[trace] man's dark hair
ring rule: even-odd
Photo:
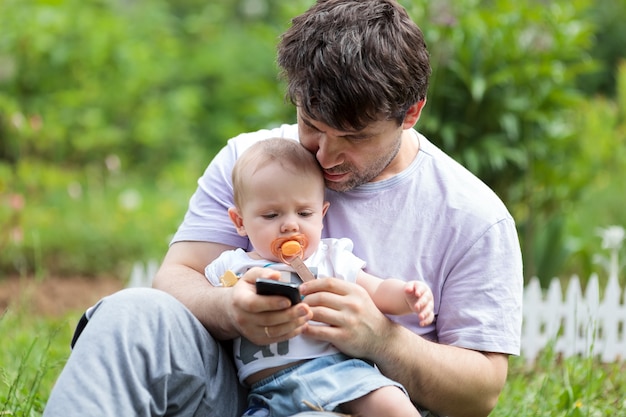
[[[278,46],[278,63],[282,70],[281,74],[288,82],[286,97],[309,117],[341,130],[360,130],[373,121],[384,119],[402,122],[410,106],[426,98],[429,77],[431,72],[428,53],[422,32],[410,18],[405,9],[393,0],[319,0],[307,12],[293,19],[291,27],[284,33]]]

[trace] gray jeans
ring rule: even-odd
[[[196,318],[178,301],[164,292],[147,288],[125,289],[103,299],[97,304],[91,318],[79,338],[51,393],[43,415],[47,417],[100,416],[202,416],[239,417],[245,409],[247,391],[239,384],[229,351],[212,338]]]

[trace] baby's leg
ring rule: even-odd
[[[402,390],[394,386],[384,386],[364,396],[341,405],[342,412],[352,414],[350,415],[361,417],[420,417],[421,415]]]

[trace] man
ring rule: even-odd
[[[239,416],[244,408],[246,389],[238,385],[227,349],[220,343],[241,335],[258,345],[283,341],[301,333],[331,343],[348,355],[373,361],[386,376],[404,385],[416,406],[433,414],[453,416],[486,416],[493,408],[507,377],[508,355],[520,353],[522,263],[514,222],[500,200],[481,182],[413,129],[425,104],[430,68],[422,33],[394,0],[321,0],[295,20],[279,42],[278,62],[288,83],[288,98],[297,106],[297,124],[237,136],[215,157],[200,180],[186,215],[155,278],[155,290],[129,290],[108,297],[88,312],[90,319],[52,393],[45,415],[74,415],[66,410],[78,410],[76,415],[140,415],[178,415]],[[229,174],[237,157],[255,141],[276,136],[296,139],[316,157],[324,172],[330,206],[325,220],[324,237],[349,237],[355,242],[355,254],[366,261],[368,273],[411,280],[421,276],[434,292],[436,321],[423,329],[412,317],[388,317],[379,312],[362,287],[343,281],[322,278],[301,286],[304,302],[290,308],[286,299],[256,295],[251,284],[256,278],[269,276],[266,269],[251,269],[234,287],[213,289],[203,276],[203,268],[223,251],[239,247],[251,249],[247,239],[238,235],[226,214],[233,201]],[[328,326],[310,325],[310,319]]]

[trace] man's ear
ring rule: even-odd
[[[409,108],[407,112],[404,120],[402,124],[402,130],[412,129],[419,119],[422,110],[426,103],[426,97],[413,105]]]
[[[243,223],[243,219],[239,211],[236,207],[232,207],[228,209],[228,214],[230,219],[234,225],[236,229],[238,234],[241,236],[247,236],[247,234]]]

